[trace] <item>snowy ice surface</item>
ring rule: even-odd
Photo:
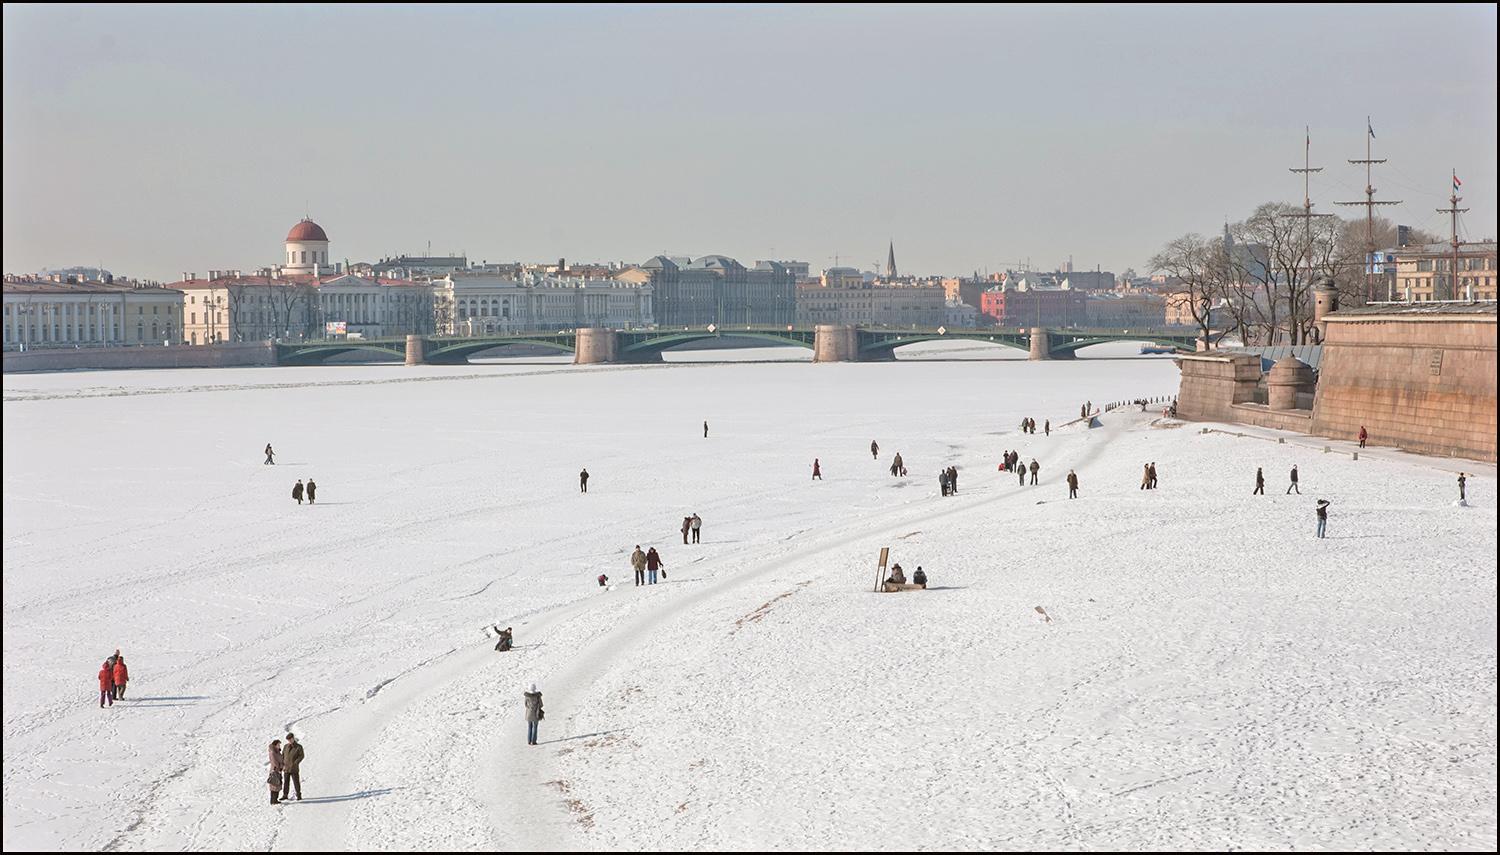
[[[647,366],[569,366],[554,360],[498,360],[466,367],[361,366],[11,375],[4,377],[4,845],[6,849],[1085,848],[1496,849],[1496,467],[1372,448],[1351,459],[1351,444],[1241,427],[1172,423],[1137,408],[1070,425],[1083,402],[1173,394],[1178,374],[1169,359],[1128,358],[1133,346],[1095,348],[1102,358],[1030,363],[949,344],[887,364],[774,363],[796,351],[718,351]],[[302,803],[267,805],[265,746],[291,729],[306,744]],[[879,548],[932,580],[926,592],[872,594]],[[95,672],[115,647],[133,675],[126,701],[98,709]],[[637,543],[661,550],[668,579],[635,588],[627,558]],[[526,746],[520,693],[534,681],[545,694],[540,746]],[[1040,485],[1023,487],[996,466],[1006,448],[1041,462]],[[317,479],[319,503],[297,506],[287,495],[295,479]],[[940,498],[935,475],[948,464],[961,470],[959,495]],[[704,519],[701,545],[681,545],[680,521],[696,511]],[[517,649],[496,654],[484,628],[514,626]],[[1328,539],[1314,538],[1313,501],[1331,499]],[[1052,437],[1019,435],[1026,415],[1053,422]],[[1139,490],[1143,464],[1155,461],[1161,489]],[[1469,507],[1457,506],[1457,470],[1469,472]],[[1250,496],[1255,467],[1265,467],[1269,495]],[[1300,466],[1302,495],[1284,495],[1291,465]],[[1067,499],[1067,470],[1081,477],[1080,498]],[[887,473],[899,450],[911,476]]]

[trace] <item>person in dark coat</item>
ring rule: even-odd
[[[603,587],[607,587],[608,577],[606,574],[600,574],[598,578],[598,582],[599,586]]]
[[[287,800],[295,785],[296,800],[302,800],[300,781],[300,763],[304,760],[305,752],[303,746],[297,741],[294,734],[289,732],[286,736],[286,741],[282,751],[284,781],[281,796],[281,800]]]
[[[513,646],[513,629],[508,627],[506,630],[499,630],[496,626],[497,643],[494,649],[498,652],[502,652],[509,651]]]
[[[267,780],[270,790],[270,803],[274,805],[279,804],[279,794],[283,785],[284,760],[282,753],[280,740],[273,740],[269,746],[269,772]]]
[[[945,469],[940,471],[938,478],[941,496],[949,496],[949,479],[948,471]]]
[[[1265,481],[1262,468],[1258,467],[1256,475],[1256,482],[1255,489],[1252,494],[1253,495],[1257,494],[1264,495],[1264,489]]]
[[[1326,538],[1327,508],[1330,503],[1326,500],[1319,499],[1316,504],[1315,509],[1317,521],[1316,537],[1321,538]]]
[[[296,501],[300,506],[303,502],[304,488],[303,482],[299,479],[293,489],[291,495]]]
[[[703,427],[703,435],[706,439],[709,434],[709,429],[708,422],[704,420]]]
[[[107,660],[101,668],[98,676],[100,691],[100,707],[103,708],[107,703],[112,706],[114,702],[113,691],[114,687],[113,678],[113,668]]]
[[[700,542],[700,534],[702,522],[701,518],[695,512],[691,518],[691,527],[692,543],[696,544]]]
[[[1460,492],[1460,502],[1466,501],[1466,477],[1464,473],[1460,472],[1457,480]]]
[[[1300,496],[1300,488],[1298,482],[1298,470],[1295,464],[1290,471],[1290,484],[1286,492],[1289,495],[1294,489]]]
[[[1154,462],[1148,464],[1147,468],[1149,483],[1148,489],[1157,489],[1157,474]]]
[[[1017,465],[1014,467],[1018,474],[1018,486],[1025,486],[1026,478],[1026,467]]]
[[[580,491],[586,493],[587,491],[587,484],[589,475],[585,467],[581,472],[579,477],[580,479]]]
[[[316,484],[310,477],[307,482],[305,491],[307,500],[309,504],[315,503]]]
[[[689,533],[691,528],[692,522],[691,516],[686,516],[683,520],[681,530],[683,542],[686,546],[689,542]]]
[[[1072,499],[1077,497],[1078,484],[1078,479],[1074,471],[1070,470],[1066,480],[1069,487],[1069,498]]]
[[[265,449],[266,459],[262,465],[274,465],[274,452],[270,443],[268,443]]]
[[[920,565],[913,574],[912,579],[912,584],[913,584],[925,587],[927,583],[927,577],[922,567]]]
[[[819,459],[815,458],[812,471],[812,478],[818,480],[822,480],[820,468]]]
[[[125,695],[126,685],[129,679],[128,670],[124,661],[123,656],[117,658],[116,662],[112,669],[112,674],[114,686],[114,695],[115,699],[123,699]]]
[[[1031,485],[1036,485],[1040,466],[1034,457],[1030,464]]]
[[[1050,436],[1050,419],[1044,421],[1044,436]]]
[[[876,441],[872,440],[870,448],[872,455],[872,459],[878,459],[878,444]]]
[[[1150,481],[1150,467],[1148,463],[1144,468],[1143,473],[1143,479],[1140,488],[1141,490],[1149,489]]]
[[[542,701],[542,695],[533,682],[530,691],[523,693],[525,704],[525,717],[528,727],[528,745],[538,745],[537,738],[538,723],[544,718],[544,711]]]
[[[893,458],[891,473],[894,476],[899,476],[904,468],[904,463],[901,455],[898,451]]]
[[[955,466],[949,466],[949,477],[950,495],[956,495],[958,491],[957,487],[958,477],[958,472]]]
[[[646,554],[646,563],[649,579],[649,584],[656,584],[658,569],[664,567],[664,565],[655,547],[651,547]],[[664,569],[662,574],[665,578]]]

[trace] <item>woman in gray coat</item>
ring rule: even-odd
[[[525,715],[528,726],[528,744],[537,745],[537,723],[544,718],[544,712],[542,704],[542,696],[534,683],[530,691],[523,693],[525,704]]]

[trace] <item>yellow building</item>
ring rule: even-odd
[[[7,275],[4,282],[4,345],[9,349],[60,347],[176,344],[181,342],[183,292],[172,288],[121,281],[78,281],[75,276],[46,279]]]
[[[1410,302],[1441,300],[1495,300],[1497,292],[1496,274],[1497,244],[1493,241],[1460,245],[1458,253],[1458,281],[1456,290],[1451,287],[1452,280],[1453,252],[1450,244],[1435,244],[1402,248],[1395,251],[1396,273],[1396,300]]]

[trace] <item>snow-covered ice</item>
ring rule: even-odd
[[[1081,404],[1175,393],[1178,372],[1168,359],[1127,358],[1128,347],[1094,348],[1103,358],[1038,363],[949,344],[882,365],[775,362],[794,351],[719,351],[653,366],[566,366],[558,360],[497,360],[467,367],[365,366],[9,375],[4,378],[4,844],[7,849],[752,849],[1496,849],[1496,467],[1380,449],[1236,426],[1181,424],[1135,407],[1071,425]],[[266,744],[290,729],[306,744],[302,803],[266,804]],[[873,594],[879,548],[932,579],[926,592]],[[116,647],[132,670],[128,699],[101,711],[94,674]],[[655,587],[634,587],[627,557],[637,544],[660,549],[668,577]],[[520,693],[534,681],[546,697],[540,746],[526,746]],[[995,470],[1009,448],[1042,465],[1035,488]],[[703,517],[702,544],[684,547],[678,527],[694,511]],[[950,464],[961,470],[958,496],[939,497],[936,474]],[[514,626],[517,649],[501,655],[483,629]],[[1331,500],[1328,539],[1314,538],[1314,499]],[[316,478],[319,503],[296,506],[290,485]],[[1052,420],[1053,436],[1019,434],[1022,416]],[[1142,465],[1155,461],[1161,489],[1139,490]],[[1469,507],[1456,506],[1458,470],[1468,472]],[[1300,466],[1302,495],[1284,495],[1291,465]],[[1268,496],[1250,496],[1256,467],[1265,467]],[[911,475],[892,479],[888,461],[899,450]],[[1067,499],[1068,470],[1081,478],[1080,498]],[[268,441],[279,465],[260,464]]]

